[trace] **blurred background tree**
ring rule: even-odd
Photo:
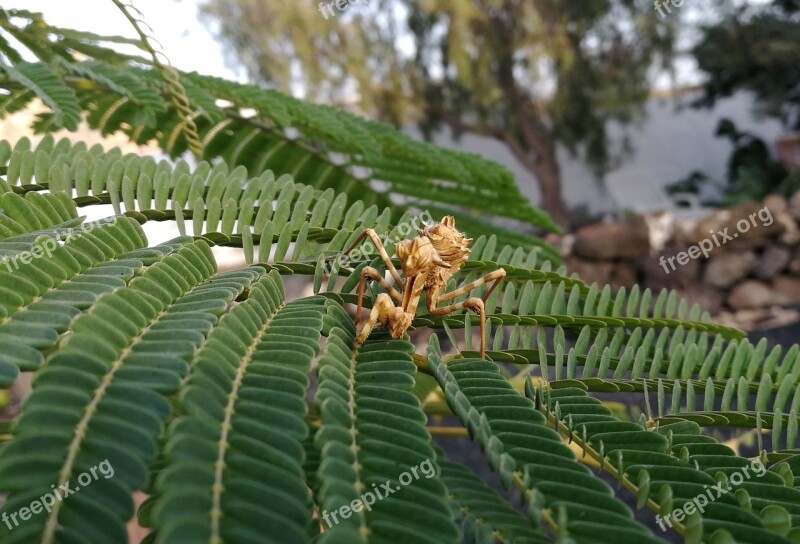
[[[787,131],[800,130],[800,0],[774,0],[770,2],[720,3],[714,23],[700,26],[699,38],[692,51],[698,67],[705,77],[702,96],[693,104],[698,107],[713,107],[718,101],[743,91],[753,93],[758,114],[779,120]],[[749,199],[761,200],[769,193],[781,193],[788,197],[800,189],[800,171],[789,172],[775,157],[768,143],[753,134],[739,130],[731,120],[722,118],[716,134],[731,141],[733,147],[729,161],[726,183],[719,188],[725,197],[718,203],[729,204]],[[702,172],[693,172],[689,177],[672,185],[671,190],[677,192],[700,192],[702,184],[717,184]]]
[[[345,2],[319,2],[315,0],[206,0],[202,9],[207,19],[217,24],[220,36],[232,50],[235,59],[253,80],[319,102],[332,103],[398,126],[417,124],[428,138],[438,127],[449,127],[455,134],[472,133],[491,137],[505,144],[538,183],[542,205],[561,226],[568,226],[567,210],[562,194],[557,148],[559,144],[585,160],[599,176],[606,171],[626,149],[612,149],[606,130],[613,121],[624,127],[641,116],[655,72],[671,66],[678,18],[660,18],[651,0],[532,0],[378,0]]]
[[[702,27],[700,39],[693,52],[699,68],[707,77],[704,87],[704,96],[697,104],[704,106],[713,106],[716,101],[743,90],[754,92],[761,114],[779,119],[788,129],[800,130],[800,0],[774,0],[768,3],[747,3],[731,9],[716,23]]]

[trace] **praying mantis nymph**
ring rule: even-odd
[[[386,291],[377,296],[368,318],[359,329],[355,347],[362,346],[375,326],[388,326],[392,338],[401,338],[413,321],[422,293],[426,292],[427,313],[434,316],[447,314],[464,309],[476,311],[480,317],[480,356],[485,359],[485,312],[484,303],[506,275],[506,271],[501,268],[450,292],[444,292],[450,279],[467,259],[470,253],[468,246],[473,242],[457,230],[453,216],[446,216],[439,222],[420,229],[418,237],[398,242],[395,247],[395,253],[399,260],[404,279],[397,270],[376,232],[368,227],[345,252],[345,256],[368,237],[376,247],[391,276],[397,289],[374,267],[366,267],[361,271],[359,280],[356,325],[360,323],[366,282],[370,280],[378,282]],[[482,298],[471,297],[459,303],[439,307],[440,303],[448,302],[489,282],[494,282]]]

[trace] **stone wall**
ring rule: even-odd
[[[747,326],[779,316],[779,320],[796,319],[799,314],[791,309],[800,305],[800,192],[788,200],[779,195],[769,195],[763,203],[747,202],[735,207],[709,211],[708,215],[695,218],[681,218],[666,212],[648,216],[632,216],[625,221],[590,224],[561,239],[560,243],[570,273],[576,272],[587,282],[629,287],[635,284],[657,290],[667,287],[677,290],[690,302],[696,302],[711,313]]]

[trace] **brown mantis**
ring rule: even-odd
[[[476,311],[480,317],[480,357],[485,358],[485,302],[507,273],[501,268],[455,290],[444,293],[449,279],[457,272],[470,253],[468,247],[472,240],[467,238],[455,228],[455,219],[451,216],[446,216],[439,222],[421,229],[417,237],[397,243],[395,249],[405,280],[401,277],[376,232],[368,227],[345,252],[345,256],[367,238],[372,241],[398,289],[373,267],[366,267],[361,271],[359,280],[356,325],[360,324],[366,281],[371,280],[378,282],[387,292],[378,294],[367,320],[359,330],[356,340],[357,347],[364,343],[375,326],[387,324],[392,338],[400,338],[410,326],[415,316],[422,293],[426,292],[426,304],[429,315],[445,315],[464,309]],[[482,298],[471,297],[462,302],[439,307],[440,303],[448,302],[489,282],[494,282]]]

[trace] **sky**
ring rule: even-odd
[[[197,71],[203,74],[244,81],[244,73],[238,73],[228,66],[219,43],[215,38],[207,22],[198,20],[198,0],[135,0],[134,4],[144,15],[144,19],[153,29],[152,35],[159,40],[167,57],[174,66],[184,71]],[[2,7],[6,9],[24,9],[43,13],[46,21],[55,26],[84,30],[106,35],[136,36],[135,31],[127,20],[110,0],[2,0]]]

